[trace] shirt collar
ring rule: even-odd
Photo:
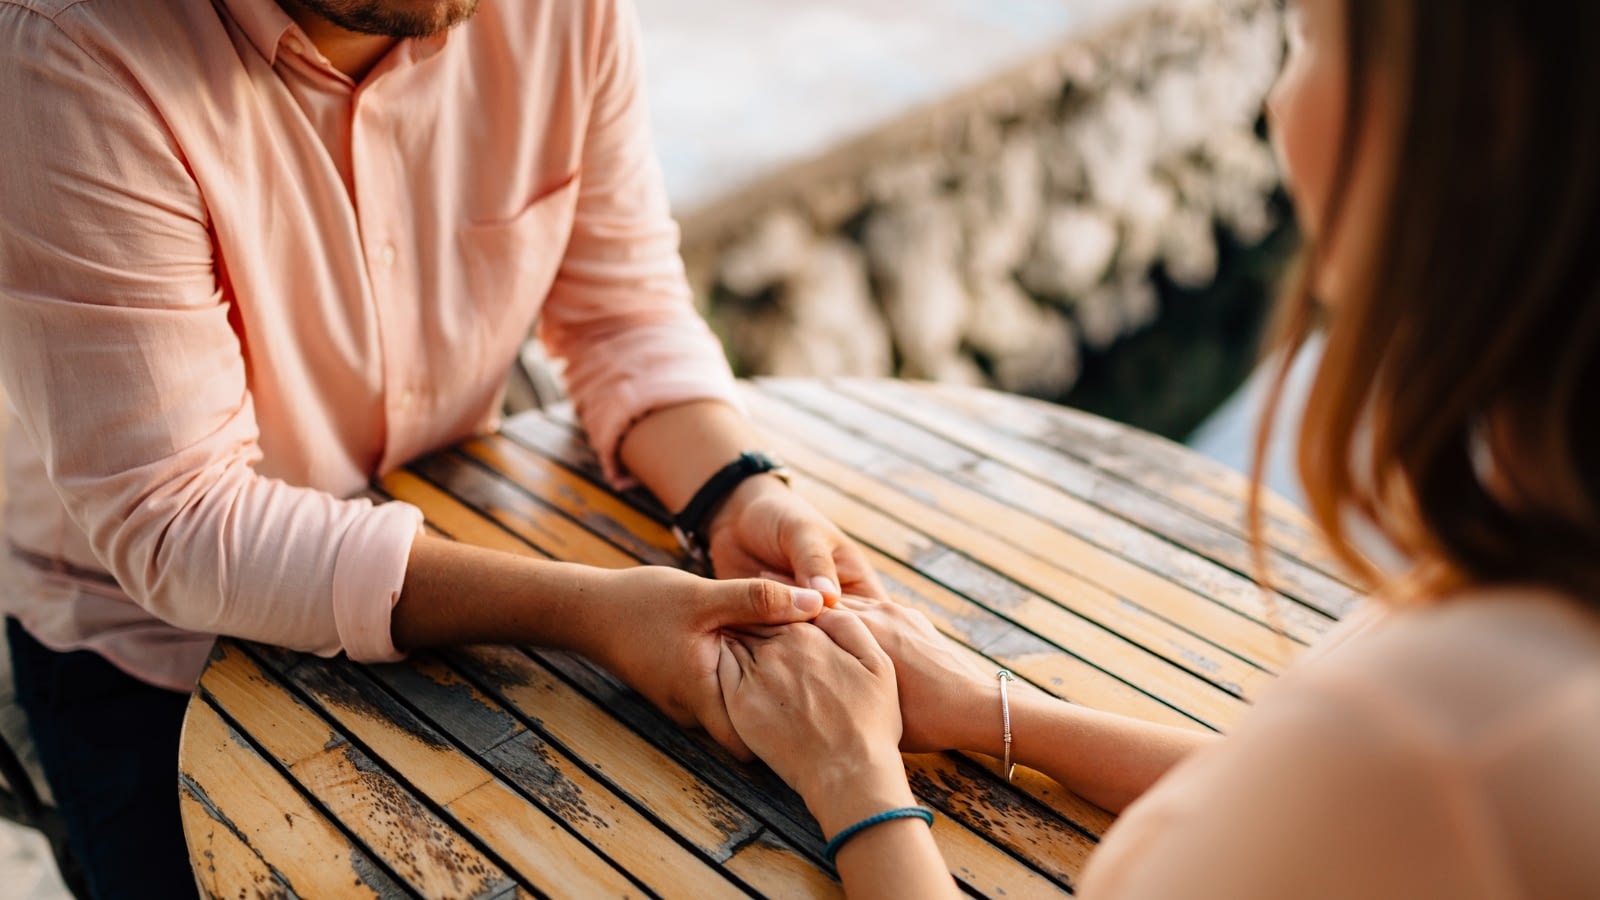
[[[292,33],[300,41],[307,41],[302,31],[276,0],[221,0],[234,20],[270,65],[275,65],[280,47]],[[414,60],[424,60],[436,54],[443,48],[449,37],[449,31],[431,37],[401,41],[408,47],[398,48],[409,53]]]
[[[285,36],[292,32],[299,32],[298,26],[275,0],[222,0],[223,4],[241,29],[271,66],[275,64],[279,47]]]
[[[445,32],[428,37],[408,39],[409,49],[413,59],[420,62],[433,56],[442,50],[452,33],[469,25],[471,20],[461,23]]]

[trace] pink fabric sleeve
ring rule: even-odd
[[[1284,684],[1228,739],[1178,767],[1129,810],[1108,833],[1086,871],[1078,895],[1089,900],[1140,898],[1299,898],[1506,897],[1509,883],[1480,790],[1459,760],[1448,755],[1399,708],[1390,708],[1376,695],[1341,684]]]
[[[643,85],[638,26],[630,2],[618,0],[599,4],[596,87],[582,154],[576,217],[566,254],[541,316],[540,336],[554,356],[564,359],[569,390],[609,478],[622,483],[618,447],[629,425],[653,409],[697,399],[715,399],[740,407],[722,347],[693,306],[678,249],[679,230],[670,216],[662,177],[653,152]]]
[[[258,436],[241,348],[216,284],[205,205],[153,107],[112,62],[97,59],[41,16],[14,6],[0,6],[0,128],[31,137],[9,143],[0,175],[0,370],[23,432],[43,458],[50,480],[100,561],[135,601],[163,620],[187,630],[235,635],[328,655],[344,649],[361,659],[394,659],[387,622],[421,518],[414,508],[349,501],[256,475]]]

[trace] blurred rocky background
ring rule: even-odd
[[[945,91],[859,118],[833,140],[745,173],[730,164],[721,188],[714,167],[672,186],[695,290],[740,374],[896,376],[982,384],[1080,406],[1181,438],[1245,377],[1251,365],[1264,302],[1292,238],[1277,169],[1261,126],[1263,100],[1278,71],[1284,45],[1280,13],[1274,0],[1167,0],[1088,3],[1093,16],[1050,20],[1029,0],[988,3],[855,3],[832,27],[870,31],[892,16],[951,19],[948,50],[880,33],[885,55],[928,60],[914,75],[940,88],[938,70],[984,22],[1022,22],[1014,43],[1033,45],[950,78]],[[829,46],[816,46],[817,103],[808,103],[792,72],[774,84],[799,98],[727,123],[752,143],[811,114],[824,133],[838,117],[838,81],[860,75],[847,107],[870,106],[893,63],[828,61]],[[677,161],[692,159],[674,128],[674,50],[687,38],[671,42],[652,66],[669,70],[652,82],[669,184]],[[739,79],[760,83],[763,68],[783,68],[754,54]],[[642,2],[647,34],[653,18],[684,13]],[[986,33],[972,44],[986,47],[1012,39]],[[759,86],[743,84],[739,98],[760,98]]]

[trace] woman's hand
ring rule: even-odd
[[[722,629],[781,625],[809,620],[824,608],[820,593],[758,579],[715,581],[666,567],[640,567],[607,573],[586,613],[592,619],[590,631],[594,643],[588,653],[683,726],[699,725],[735,756],[748,762],[752,754],[729,721],[718,682],[718,660],[722,652]]]
[[[809,624],[762,630],[762,634],[729,634],[717,668],[730,717],[747,742],[779,775],[802,795],[825,835],[833,838],[851,825],[888,810],[916,805],[897,749],[900,727],[894,666],[858,616],[830,608]],[[899,818],[861,830],[838,851],[837,865],[847,896],[943,898],[960,896],[929,830],[919,822]]]
[[[898,749],[901,727],[894,666],[857,615],[828,609],[809,624],[765,630],[760,634],[730,633],[724,640],[717,668],[723,697],[733,725],[748,746],[804,797],[828,835],[865,816],[912,802]]]
[[[901,750],[914,753],[953,749],[972,750],[999,756],[1003,748],[996,668],[986,667],[938,632],[924,614],[893,601],[847,596],[838,606],[857,615],[894,663],[903,728]]]
[[[885,593],[861,549],[802,497],[774,477],[764,476],[747,479],[718,510],[708,526],[708,547],[713,569],[719,578],[750,578],[769,572],[778,572],[794,583],[818,590],[832,603],[843,593],[886,599]]]

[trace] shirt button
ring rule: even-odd
[[[382,267],[387,268],[394,266],[397,256],[397,252],[395,246],[392,242],[385,242],[379,249],[378,256],[378,260]]]

